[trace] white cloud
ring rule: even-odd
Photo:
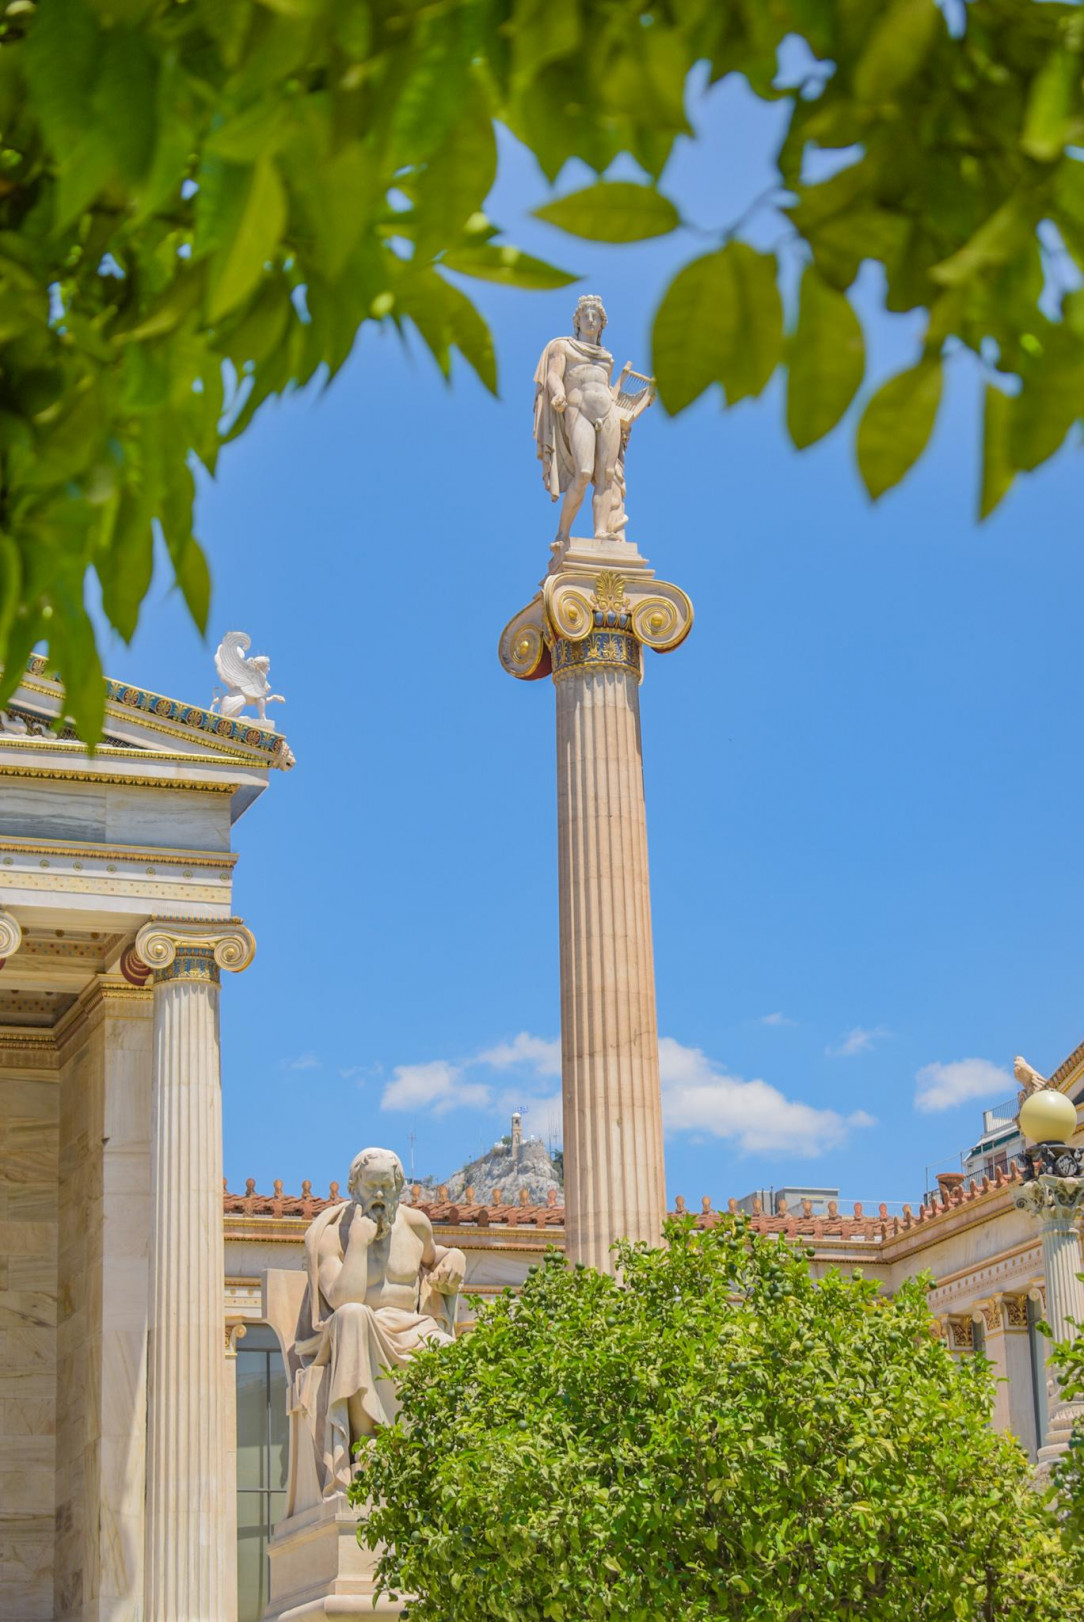
[[[522,1031],[513,1039],[460,1060],[438,1059],[422,1063],[395,1067],[382,1092],[381,1109],[392,1111],[428,1110],[440,1116],[455,1108],[468,1108],[503,1117],[520,1108],[545,1113],[560,1099],[549,1091],[538,1093],[539,1084],[560,1077],[560,1043]],[[484,1068],[491,1071],[520,1073],[520,1082],[510,1075],[511,1084],[498,1090],[488,1081],[478,1079],[478,1070]]]
[[[286,1068],[297,1071],[302,1071],[322,1068],[322,1061],[316,1054],[309,1052],[300,1055],[286,1063]]]
[[[666,1036],[659,1043],[664,1121],[669,1130],[707,1132],[717,1137],[734,1139],[745,1153],[783,1152],[809,1158],[846,1143],[852,1129],[874,1125],[872,1117],[860,1110],[845,1117],[835,1110],[819,1108],[788,1098],[775,1087],[760,1079],[744,1080],[721,1069],[699,1049],[686,1046]]]
[[[916,1075],[915,1107],[923,1113],[942,1111],[972,1100],[1005,1098],[1013,1094],[1016,1084],[1010,1072],[985,1059],[968,1058],[947,1063],[931,1063],[921,1068]]]
[[[658,1045],[666,1129],[733,1140],[744,1153],[784,1153],[808,1158],[844,1144],[853,1130],[875,1124],[864,1110],[846,1115],[789,1098],[777,1088],[760,1079],[746,1080],[729,1073],[699,1050],[665,1036]],[[521,1031],[514,1039],[459,1061],[440,1059],[395,1067],[383,1088],[381,1108],[388,1111],[445,1113],[461,1107],[504,1119],[521,1106],[529,1111],[526,1129],[544,1134],[551,1117],[560,1120],[561,1100],[551,1081],[560,1074],[560,1043]],[[479,1077],[488,1072],[510,1072],[501,1088]],[[544,1093],[540,1087],[544,1079],[552,1084]]]
[[[520,1064],[528,1064],[538,1076],[557,1077],[561,1072],[561,1045],[559,1040],[547,1040],[522,1031],[510,1042],[506,1042],[484,1051],[477,1055],[478,1062],[499,1070],[507,1069]]]
[[[826,1048],[826,1055],[832,1057],[847,1057],[868,1051],[879,1041],[892,1035],[891,1030],[883,1026],[868,1028],[856,1026],[844,1035],[839,1042]]]
[[[776,1011],[765,1015],[761,1017],[759,1023],[769,1027],[794,1026],[795,1021],[780,1011]]]
[[[486,1085],[462,1081],[463,1068],[444,1060],[435,1060],[427,1063],[396,1066],[385,1088],[381,1100],[381,1108],[390,1111],[410,1111],[428,1109],[438,1116],[458,1107],[486,1109],[491,1101],[491,1091]]]

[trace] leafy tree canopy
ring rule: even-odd
[[[728,1217],[701,1234],[687,1217],[670,1223],[667,1249],[619,1247],[623,1284],[552,1254],[521,1291],[481,1309],[477,1329],[454,1345],[422,1354],[401,1376],[402,1417],[364,1449],[355,1501],[373,1501],[365,1536],[385,1545],[379,1571],[391,1592],[410,1595],[413,1622],[604,1622],[826,1622],[1046,1622],[1082,1614],[1084,1594],[1067,1576],[1055,1521],[1030,1483],[1030,1469],[1015,1442],[987,1428],[992,1382],[981,1358],[955,1363],[932,1333],[923,1280],[911,1280],[890,1300],[857,1275],[813,1281],[804,1256]]]
[[[859,471],[873,497],[894,485],[922,453],[937,418],[945,356],[968,348],[986,373],[980,512],[990,512],[1014,479],[1058,449],[1081,410],[1084,375],[1084,194],[1081,6],[1029,0],[809,0],[96,0],[9,0],[0,20],[0,647],[2,704],[33,646],[47,640],[83,735],[97,736],[105,695],[84,593],[87,570],[97,573],[107,620],[129,639],[152,574],[152,534],[160,530],[192,616],[206,626],[210,574],[191,527],[195,461],[213,473],[222,443],[244,431],[266,398],[338,371],[365,321],[414,324],[446,375],[456,348],[492,390],[497,368],[487,325],[449,273],[530,289],[561,286],[573,277],[508,245],[482,211],[496,172],[495,120],[526,142],[552,182],[575,157],[603,176],[621,153],[639,164],[640,181],[604,179],[543,206],[541,217],[584,239],[626,242],[683,228],[663,175],[676,138],[691,133],[684,106],[689,69],[704,61],[713,80],[739,73],[759,97],[790,104],[775,199],[790,219],[780,252],[761,252],[719,220],[714,244],[685,265],[662,294],[653,327],[654,366],[664,404],[674,412],[716,387],[728,405],[760,393],[779,368],[786,369],[786,422],[795,446],[812,445],[839,422],[864,381],[865,339],[848,292],[864,260],[881,265],[886,309],[927,313],[912,364],[867,399],[856,428]],[[805,266],[789,334],[778,284],[794,256]],[[790,83],[779,76],[780,47],[804,41],[809,70]]]
[[[1058,1509],[1065,1554],[1073,1563],[1078,1581],[1084,1584],[1084,1420],[1079,1420],[1074,1427],[1067,1454],[1054,1466],[1052,1486]],[[1051,1359],[1058,1373],[1062,1397],[1067,1400],[1084,1398],[1084,1325],[1076,1324],[1074,1338],[1052,1345]],[[1040,1325],[1044,1332],[1050,1334],[1046,1325]]]

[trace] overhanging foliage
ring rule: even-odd
[[[1084,380],[1084,165],[1080,161],[1084,19],[1080,6],[1030,0],[884,0],[291,0],[10,0],[0,22],[0,647],[2,704],[31,648],[46,639],[84,737],[98,735],[104,695],[83,583],[94,569],[110,624],[130,638],[151,577],[154,529],[161,529],[183,596],[201,628],[208,617],[210,574],[191,527],[195,460],[213,473],[222,443],[243,432],[265,399],[340,369],[365,321],[414,324],[446,374],[455,348],[493,389],[497,366],[487,325],[447,272],[528,289],[563,286],[572,276],[504,244],[482,211],[496,171],[495,119],[526,141],[551,181],[576,157],[602,175],[621,152],[638,162],[644,181],[602,181],[544,206],[541,217],[585,239],[625,242],[681,229],[677,208],[658,186],[676,137],[687,133],[686,81],[693,64],[743,76],[758,96],[790,103],[789,127],[778,156],[779,194],[794,233],[778,253],[757,250],[720,220],[716,245],[687,264],[662,294],[654,326],[654,365],[665,405],[676,411],[717,385],[729,405],[760,392],[781,365],[787,369],[787,426],[797,447],[814,444],[839,422],[864,381],[864,336],[847,294],[864,260],[883,266],[886,308],[928,315],[913,363],[866,402],[856,434],[859,470],[872,496],[893,486],[921,454],[936,421],[944,357],[969,348],[986,371],[980,511],[990,512],[1020,470],[1032,470],[1060,446],[1080,413]],[[780,253],[806,259],[793,330],[784,332]],[[797,83],[779,81],[780,45],[805,41],[810,68]],[[810,161],[829,153],[843,164],[830,179],[814,179]]]

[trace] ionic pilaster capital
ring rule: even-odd
[[[972,1322],[982,1324],[987,1335],[1003,1332],[1005,1325],[1002,1310],[1003,1294],[1000,1292],[974,1303],[971,1314]]]
[[[179,980],[191,980],[217,983],[220,969],[239,973],[252,962],[256,948],[255,936],[239,919],[212,921],[185,919],[157,919],[145,924],[136,935],[135,955],[154,972],[155,984]]]
[[[6,910],[0,909],[0,966],[19,949],[22,942],[22,929],[17,919]]]
[[[536,597],[509,622],[500,638],[499,657],[506,672],[526,681],[551,673],[555,676],[605,665],[639,671],[639,650],[642,645],[664,653],[677,647],[687,636],[693,624],[693,607],[687,594],[674,584],[658,580],[642,561],[625,570],[579,564],[549,573]]]
[[[1014,1193],[1014,1205],[1038,1219],[1041,1224],[1069,1228],[1075,1225],[1084,1206],[1084,1177],[1074,1176],[1040,1175],[1022,1184]]]
[[[247,1334],[247,1325],[241,1321],[227,1321],[224,1326],[224,1335],[225,1355],[227,1359],[235,1360],[237,1355],[237,1342]]]

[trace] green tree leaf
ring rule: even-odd
[[[224,182],[228,220],[221,233],[221,241],[212,256],[208,280],[207,318],[213,322],[236,307],[253,290],[278,246],[285,229],[287,217],[286,197],[272,157],[263,157],[250,170],[227,164]]]
[[[1020,146],[1031,157],[1047,163],[1059,158],[1066,143],[1073,133],[1072,113],[1079,94],[1082,67],[1080,54],[1059,44],[1051,52],[1042,68],[1032,81]]]
[[[1027,201],[1020,195],[1015,194],[1008,198],[957,252],[932,268],[931,275],[936,282],[945,287],[957,286],[987,270],[1004,264],[1018,253],[1028,242],[1031,226]]]
[[[1010,426],[1014,401],[1005,393],[991,385],[986,385],[984,392],[982,463],[979,509],[980,520],[990,516],[1013,483],[1015,472],[1010,455]]]
[[[452,249],[444,253],[441,262],[446,269],[475,278],[525,290],[548,290],[571,285],[579,276],[531,256],[508,244],[483,243],[476,246],[468,246]]]
[[[740,242],[730,242],[725,248],[687,264],[671,282],[656,315],[653,333],[653,365],[660,397],[668,410],[676,414],[714,382],[722,384],[729,405],[762,391],[783,354],[782,306],[776,281],[776,256],[763,254]]]
[[[102,606],[111,624],[126,642],[131,640],[137,626],[139,609],[149,587],[153,569],[153,532],[146,504],[125,491],[116,501],[97,570],[102,586]]]
[[[854,90],[859,102],[877,102],[895,96],[912,80],[925,61],[937,33],[944,25],[939,9],[933,0],[892,0],[883,17],[875,26],[870,40],[857,64],[854,76]]]
[[[868,402],[857,430],[856,447],[859,470],[869,495],[875,500],[901,480],[922,453],[932,433],[941,397],[942,373],[940,359],[925,359],[917,365],[897,375],[880,387]]]
[[[458,234],[470,216],[482,209],[496,176],[497,152],[490,112],[481,89],[476,87],[443,144],[426,164],[414,187],[419,224],[415,236],[417,255],[424,258],[430,257]]]
[[[801,450],[821,439],[839,422],[861,384],[865,369],[865,346],[860,322],[845,294],[826,284],[814,266],[807,266],[801,284],[798,324],[788,346],[787,426],[794,445]]]
[[[149,48],[144,38],[133,29],[113,28],[106,36],[91,101],[92,114],[97,132],[108,146],[114,168],[133,189],[138,188],[152,161],[157,131],[156,110],[158,58]]]
[[[671,201],[651,186],[619,181],[600,181],[593,185],[550,202],[534,210],[534,216],[573,235],[595,241],[624,243],[664,235],[680,226],[680,215]]]
[[[1084,414],[1084,346],[1076,336],[1059,328],[1054,328],[1047,333],[1043,352],[1028,369],[1019,394],[1012,403],[1010,434],[1011,461],[1014,467],[1023,471],[1032,471],[1060,448],[1074,422]]]

